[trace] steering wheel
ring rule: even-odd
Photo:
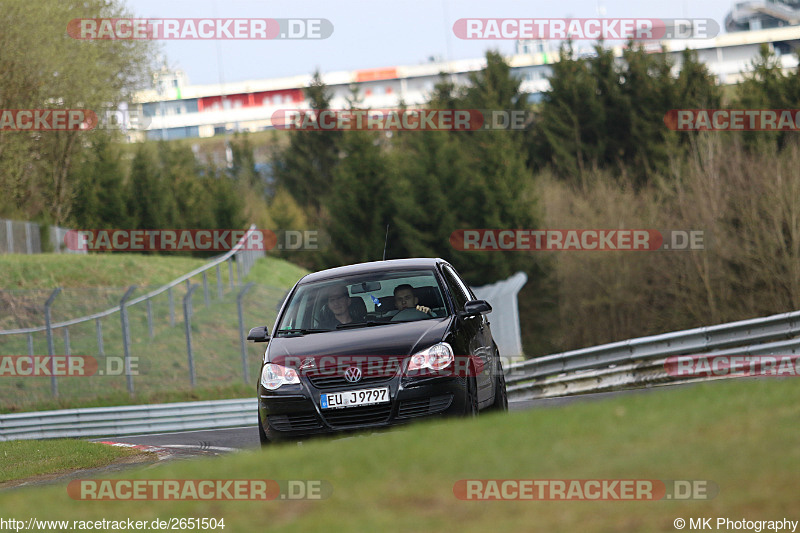
[[[400,311],[393,317],[392,317],[391,321],[405,321],[422,318],[426,318],[430,315],[414,308],[408,308]]]

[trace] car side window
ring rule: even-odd
[[[448,286],[448,289],[451,294],[455,304],[456,311],[460,311],[464,309],[465,304],[469,298],[469,294],[464,292],[464,289],[458,277],[452,269],[445,265],[442,270],[446,285]]]
[[[287,311],[287,316],[283,321],[283,329],[287,329],[303,327],[309,327],[308,312],[309,303],[308,296],[304,295],[297,305],[291,306]]]
[[[467,301],[475,300],[476,298],[470,287],[466,283],[463,279],[458,273],[451,269],[451,271],[456,279],[464,294],[466,295]]]

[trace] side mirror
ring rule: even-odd
[[[492,307],[487,301],[483,300],[472,300],[465,303],[464,311],[458,314],[463,317],[470,316],[475,316],[481,314],[486,314],[492,312]]]
[[[255,342],[267,342],[270,338],[267,326],[258,326],[251,329],[247,337],[247,340]]]

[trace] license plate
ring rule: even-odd
[[[381,388],[364,389],[335,393],[321,394],[321,409],[329,409],[351,407],[381,403],[386,403],[390,401],[388,387]]]

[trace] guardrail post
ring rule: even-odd
[[[27,341],[28,351],[29,356],[33,357],[34,354],[33,337],[32,333],[29,333],[27,337]]]
[[[54,346],[51,319],[51,307],[55,299],[61,291],[61,287],[57,287],[50,295],[45,304],[45,316],[47,336],[48,352],[49,358],[50,356],[51,369],[55,369],[54,352]],[[55,372],[51,372],[51,392],[53,396],[58,397],[58,387]]]
[[[70,337],[70,336],[68,327],[65,326],[63,335],[64,337],[65,350],[65,354],[67,357],[68,360],[71,354]]]
[[[171,286],[168,290],[169,310],[170,326],[173,327],[175,326],[175,318],[174,299],[172,290]]]
[[[202,276],[203,280],[204,298],[204,302],[207,309],[210,305],[209,296],[209,290],[207,276],[207,272],[203,271]]]
[[[25,227],[26,249],[26,254],[33,254],[32,240],[31,229],[31,222],[25,222]]]
[[[183,299],[185,330],[187,349],[190,380],[191,387],[194,387],[196,383],[196,379],[191,339],[191,323],[192,305],[191,300],[193,292],[199,285],[190,285],[187,292]]]
[[[146,301],[147,319],[149,337],[152,339],[154,336],[153,324],[152,315],[152,307],[151,300],[149,297]]]
[[[104,356],[104,347],[103,338],[101,318],[98,318],[95,320],[96,324],[96,333],[98,349],[98,353],[100,356]]]
[[[6,233],[7,249],[9,254],[14,253],[14,244],[13,229],[13,225],[11,220],[6,220]]]
[[[62,253],[62,248],[61,244],[63,243],[63,237],[61,233],[61,228],[58,226],[54,226],[55,232],[55,237],[54,249],[56,253]]]
[[[242,300],[245,294],[254,286],[254,282],[249,282],[240,290],[237,296],[237,307],[239,326],[240,345],[242,362],[244,384],[249,384],[250,379],[247,358],[245,327],[243,317]]]
[[[70,337],[69,328],[65,325],[63,336],[64,336],[65,354],[67,362],[67,368],[70,364],[71,354],[71,350]]]
[[[221,277],[221,271],[219,263],[218,265],[217,263],[216,267],[217,289],[218,297],[219,301],[223,299],[223,289]]]
[[[134,391],[133,381],[133,377],[131,373],[130,358],[130,342],[129,325],[127,311],[126,302],[137,287],[136,285],[132,285],[127,290],[120,302],[120,309],[122,332],[122,338],[124,354],[124,363],[128,392],[132,395]]]

